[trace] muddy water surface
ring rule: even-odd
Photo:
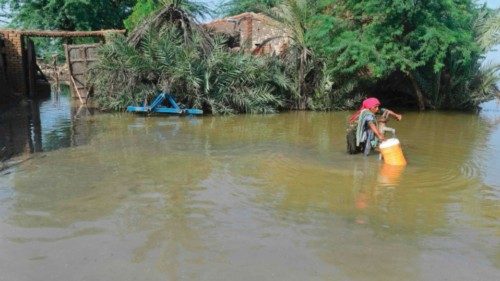
[[[449,112],[405,113],[402,122],[387,123],[396,130],[409,164],[405,169],[383,166],[377,157],[345,154],[345,121],[349,112],[321,113],[290,113],[262,116],[200,117],[143,117],[127,114],[95,114],[85,108],[71,107],[67,98],[61,96],[58,102],[51,100],[3,112],[0,121],[2,157],[10,167],[0,172],[0,281],[49,280],[429,280],[500,280],[500,106],[493,101],[479,114]]]

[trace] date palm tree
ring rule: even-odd
[[[149,30],[142,38],[138,46],[132,46],[123,35],[108,39],[108,43],[100,49],[99,62],[93,66],[91,78],[95,86],[95,99],[102,110],[123,110],[125,106],[151,99],[158,91],[166,91],[175,95],[179,102],[189,106],[201,107],[208,112],[219,114],[247,112],[252,113],[270,113],[281,109],[283,105],[281,98],[283,92],[287,91],[290,84],[289,80],[282,70],[282,62],[272,57],[254,57],[249,54],[230,52],[225,45],[225,37],[214,37],[212,47],[206,50],[201,46],[205,38],[196,31],[192,31],[190,40],[186,41],[176,25],[170,25],[158,30]]]
[[[195,0],[138,0],[133,9],[132,13],[125,21],[125,25],[127,29],[132,30],[136,28],[139,25],[146,19],[156,14],[160,11],[164,10],[166,7],[170,7],[174,9],[181,10],[188,15],[193,19],[202,19],[214,12],[203,3],[199,2]]]
[[[315,68],[312,49],[310,49],[307,40],[306,34],[309,22],[316,11],[315,6],[317,1],[307,0],[282,0],[280,4],[266,12],[271,17],[281,23],[284,28],[287,32],[283,36],[291,40],[291,45],[288,50],[286,58],[291,64],[296,67],[296,94],[295,105],[296,109],[303,110],[307,109],[308,105],[311,101],[311,96],[314,90],[307,82],[306,78],[311,72]],[[273,40],[274,38],[268,39]]]
[[[475,27],[477,35],[477,41],[483,54],[487,53],[491,51],[500,44],[500,9],[495,9],[491,10],[487,9],[480,10],[479,16],[476,21]],[[494,96],[500,99],[500,92],[498,86],[500,79],[500,64],[498,63],[485,62],[481,66],[475,78],[477,84],[474,91],[472,91],[472,97],[477,104],[486,100],[490,99]]]
[[[165,0],[162,3],[161,8],[154,12],[152,16],[146,18],[138,25],[135,28],[128,37],[129,42],[136,47],[139,45],[142,39],[151,29],[156,30],[160,30],[163,26],[174,24],[183,35],[184,41],[186,44],[192,37],[192,33],[196,32],[203,37],[204,40],[201,43],[204,50],[210,49],[213,44],[212,38],[208,34],[198,23],[194,17],[194,13],[198,12],[202,13],[204,6],[194,1],[182,0]],[[191,12],[184,10],[185,7],[191,8]]]

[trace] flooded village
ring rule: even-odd
[[[248,1],[95,1],[92,6],[83,1],[61,1],[63,9],[28,1],[18,6],[15,1],[0,0],[0,6],[11,14],[12,22],[0,31],[0,281],[65,280],[496,280],[500,279],[500,173],[500,102],[498,88],[498,62],[488,63],[485,58],[498,44],[498,8],[468,0],[429,4],[413,3],[409,8],[397,1],[366,0],[354,5],[351,1],[264,0]],[[220,10],[208,19],[201,17],[206,7]],[[54,28],[44,26],[53,19]],[[69,28],[56,27],[63,21]],[[22,17],[29,10],[31,18]]]
[[[126,30],[76,31],[55,31],[0,29],[0,53],[2,57],[0,64],[0,80],[2,92],[0,97],[3,104],[12,104],[27,98],[31,99],[28,107],[31,112],[20,114],[29,119],[23,122],[25,127],[19,127],[18,124],[9,126],[5,130],[2,148],[2,159],[6,159],[23,152],[42,152],[40,140],[41,128],[39,112],[40,102],[52,98],[51,94],[59,95],[61,91],[61,85],[69,96],[68,101],[72,110],[72,119],[76,119],[84,113],[88,114],[96,109],[88,101],[93,90],[91,86],[87,81],[90,66],[97,60],[97,50],[105,41],[105,36],[111,34],[123,34]],[[274,38],[282,35],[286,32],[280,24],[266,15],[249,12],[227,18],[215,20],[202,25],[208,30],[216,34],[221,34],[230,38],[228,47],[236,52],[241,51],[254,55],[281,54],[287,48],[289,39],[285,37]],[[65,59],[63,64],[57,64],[56,57],[49,63],[37,60],[35,47],[32,39],[41,37],[54,38],[93,38],[100,43],[63,45]],[[26,137],[25,132],[31,132],[25,141],[9,139],[13,137]],[[23,132],[16,134],[7,131],[14,128]],[[19,113],[14,113],[16,120]],[[5,106],[5,112],[10,107]]]

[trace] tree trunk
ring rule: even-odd
[[[305,49],[301,51],[301,52],[299,64],[299,104],[298,109],[301,110],[305,110],[307,106],[307,98],[305,86],[305,66],[307,55]]]
[[[436,75],[435,77],[435,81],[436,85],[435,92],[436,98],[434,99],[435,101],[433,105],[434,106],[441,107],[442,105],[441,86],[442,75],[443,71],[439,71]]]
[[[412,72],[408,72],[408,76],[412,84],[414,91],[414,93],[417,99],[417,104],[420,111],[426,110],[425,109],[425,100],[421,90],[416,80],[412,74],[410,73]]]

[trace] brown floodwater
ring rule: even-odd
[[[405,169],[382,165],[377,156],[348,155],[345,151],[345,121],[350,112],[315,113],[295,112],[272,115],[255,115],[187,117],[145,117],[128,114],[98,114],[86,108],[72,107],[66,95],[3,110],[0,116],[0,157],[5,161],[0,176],[0,281],[65,280],[460,280],[500,280],[500,106],[494,101],[486,104],[479,114],[452,112],[405,112],[402,122],[390,121],[387,126],[395,127],[409,165]]]

